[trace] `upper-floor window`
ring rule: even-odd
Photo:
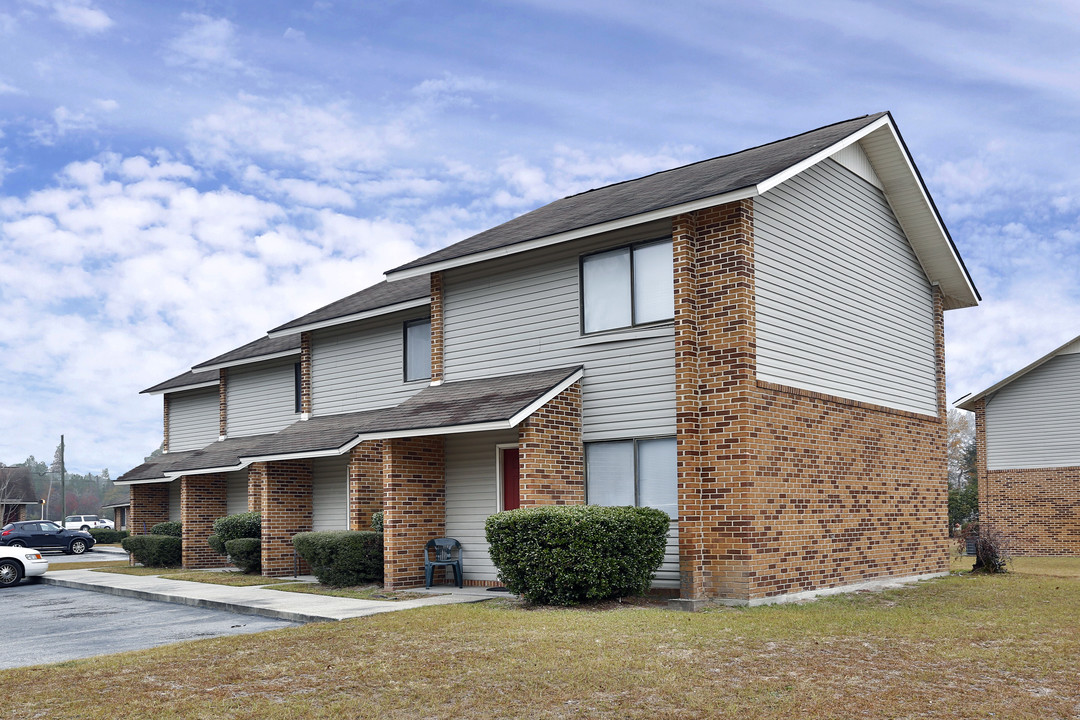
[[[431,375],[431,322],[429,317],[404,323],[404,376],[406,381],[429,379]]]
[[[670,438],[645,438],[632,440],[585,443],[587,489],[588,504],[618,506],[622,505],[647,506],[665,511],[674,519],[678,514],[676,450],[676,439]]]
[[[581,260],[583,327],[585,333],[635,326],[669,320],[674,317],[674,294],[672,241],[667,239],[628,246],[585,256]]]

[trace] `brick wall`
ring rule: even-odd
[[[219,370],[219,436],[223,437],[227,436],[227,383],[228,373],[227,369],[223,368]]]
[[[431,292],[430,317],[431,325],[431,381],[434,382],[443,380],[443,301],[444,297],[443,282],[443,273],[435,272],[430,274]]]
[[[261,512],[262,506],[262,490],[264,482],[266,470],[266,463],[252,463],[248,468],[247,508],[248,512]]]
[[[1001,531],[1008,538],[1010,553],[1017,555],[1080,555],[1080,467],[987,470],[986,450],[985,399],[976,402],[976,445],[980,525]]]
[[[361,442],[351,450],[348,468],[349,516],[349,529],[354,530],[366,531],[371,529],[371,517],[373,513],[382,509],[383,487],[383,463],[382,442],[378,441]]]
[[[310,460],[290,460],[264,463],[261,498],[262,528],[262,574],[266,576],[277,576],[292,575],[294,571],[295,552],[290,538],[298,532],[312,531],[312,466]],[[301,575],[309,572],[302,560],[300,566]]]
[[[182,557],[183,567],[189,569],[221,567],[227,564],[225,559],[212,550],[207,543],[207,538],[213,533],[213,521],[227,514],[226,500],[227,484],[226,475],[219,473],[184,476],[180,478],[181,486]]]
[[[428,436],[387,440],[383,442],[384,514],[384,587],[394,589],[420,586],[424,584],[423,547],[428,540],[445,536],[445,499],[444,442],[441,436]]]
[[[582,438],[582,395],[580,381],[569,387],[525,420],[519,428],[520,488],[520,506],[581,504],[585,502],[584,462]]]
[[[163,395],[163,436],[162,451],[166,454],[169,450],[169,429],[170,425],[169,414],[169,396],[167,393]]]
[[[130,508],[129,529],[132,534],[142,534],[158,523],[169,521],[169,483],[152,483],[150,484],[135,484],[130,486]]]
[[[306,414],[311,414],[311,387],[312,365],[311,361],[312,353],[312,336],[311,332],[301,332],[301,339],[300,371],[301,375],[300,381],[301,399],[301,413]]]

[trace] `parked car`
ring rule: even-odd
[[[24,577],[36,579],[45,573],[48,568],[49,564],[38,551],[25,548],[0,546],[0,587],[9,587],[15,585]]]
[[[0,545],[13,547],[56,548],[63,550],[67,554],[82,554],[93,547],[95,540],[89,533],[79,530],[68,530],[51,521],[21,521],[4,525],[0,530]]]
[[[114,529],[114,522],[100,517],[96,515],[73,515],[65,518],[64,527],[69,530],[75,530],[88,531],[91,529]]]

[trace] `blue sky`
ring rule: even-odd
[[[7,0],[0,13],[0,461],[49,456],[64,432],[72,469],[126,471],[161,442],[161,400],[137,391],[263,334],[265,330],[378,280],[383,270],[567,194],[752,146],[862,114],[891,109],[983,297],[980,308],[947,313],[949,400],[982,389],[1080,332],[1080,6],[1071,1],[995,2],[568,2],[122,2],[107,0]]]

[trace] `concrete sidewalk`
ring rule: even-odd
[[[364,600],[273,590],[272,586],[234,587],[189,581],[171,580],[166,577],[128,575],[87,570],[61,570],[44,575],[41,582],[64,587],[106,593],[120,596],[173,603],[300,622],[334,621],[433,605],[478,602],[494,596],[483,588],[454,588],[447,586],[434,587],[429,592],[422,589],[416,591],[430,596],[411,600],[395,601]]]

